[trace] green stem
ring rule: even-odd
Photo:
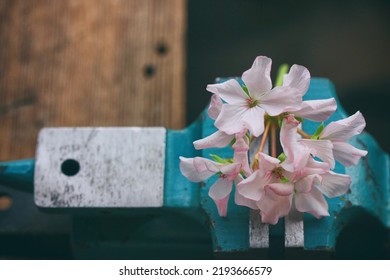
[[[284,75],[288,73],[289,65],[287,64],[283,64],[279,67],[277,77],[275,84],[275,88],[276,86],[280,86],[284,83],[283,82]]]

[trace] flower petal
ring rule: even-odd
[[[275,158],[263,153],[259,153],[258,159],[259,161],[259,168],[266,171],[271,171],[279,166],[280,161],[278,160],[280,159]]]
[[[217,200],[222,199],[229,195],[232,189],[232,182],[226,179],[221,178],[217,180],[211,187],[208,194],[212,199]]]
[[[209,172],[213,172],[214,174],[220,171],[220,169],[223,165],[223,164],[215,162],[211,160],[205,158],[199,157],[195,157],[193,160],[193,164],[196,170],[200,173],[208,171]]]
[[[247,87],[251,96],[257,99],[263,93],[268,91],[272,88],[272,84],[270,76],[272,61],[270,58],[263,56],[258,56],[255,60],[251,68],[243,73],[242,79]]]
[[[299,122],[294,119],[293,115],[289,115],[284,119],[280,134],[280,140],[285,156],[286,154],[287,159],[280,165],[285,169],[290,172],[294,172],[299,170],[305,167],[310,157],[310,150],[303,145],[298,142],[297,133],[297,129]]]
[[[327,140],[316,140],[306,139],[302,139],[298,142],[305,144],[304,145],[310,149],[310,153],[315,156],[319,158],[325,162],[329,164],[329,165],[332,170],[335,166],[335,160],[333,156],[333,145],[331,141]]]
[[[188,179],[193,182],[198,182],[203,181],[207,179],[211,176],[215,174],[215,173],[210,171],[206,169],[200,172],[195,168],[194,164],[194,160],[195,159],[191,158],[180,157],[180,164],[179,166],[182,174]]]
[[[286,196],[280,196],[275,193],[271,190],[267,190],[263,198],[257,204],[261,211],[262,221],[263,223],[267,223],[275,225],[281,217],[286,216],[289,212],[291,208],[292,202],[292,195]]]
[[[329,173],[323,174],[321,175],[322,179],[322,183],[318,185],[317,186],[318,189],[324,194],[328,197],[331,198],[343,195],[347,192],[349,188],[351,183],[351,179],[349,175],[335,173],[331,171]]]
[[[235,202],[236,204],[241,206],[245,206],[252,209],[257,210],[258,208],[255,200],[252,200],[245,197],[238,192],[236,187],[235,196]]]
[[[330,99],[304,101],[302,102],[302,106],[300,109],[290,112],[297,116],[306,119],[312,120],[317,122],[321,122],[326,120],[334,113],[337,108],[337,104],[335,99],[333,98],[328,98]]]
[[[361,133],[366,125],[365,120],[362,114],[358,111],[353,115],[347,118],[337,121],[329,123],[324,129],[320,135],[320,139],[338,140],[345,141],[352,137]]]
[[[294,115],[290,115],[284,118],[280,133],[280,139],[281,145],[285,154],[287,158],[293,158],[298,139],[297,138],[297,129],[299,124],[298,120],[297,122],[293,116]]]
[[[222,179],[222,178],[218,180],[211,186],[211,187],[208,194],[214,201],[217,207],[219,215],[223,217],[225,217],[227,213],[227,208],[229,196],[232,189],[232,182],[231,182],[226,179]]]
[[[301,170],[300,171],[300,178],[311,175],[320,174],[320,175],[329,172],[329,164],[325,162],[323,162],[317,161],[312,158],[309,158],[305,167]]]
[[[232,147],[234,151],[234,162],[241,163],[241,168],[244,172],[246,176],[248,176],[252,173],[250,168],[249,165],[248,153],[249,147],[249,140],[246,135],[240,134],[241,135],[236,134],[236,141]]]
[[[307,92],[310,82],[310,74],[308,70],[303,66],[298,65],[294,64],[290,69],[288,74],[284,76],[283,82],[283,86],[287,86],[289,87],[296,88],[301,96],[302,96]]]
[[[214,202],[216,205],[219,216],[224,217],[228,216],[227,215],[228,206],[229,196],[229,195],[224,198],[218,200],[214,200]]]
[[[193,142],[195,149],[199,150],[202,149],[217,147],[218,148],[222,148],[230,144],[230,142],[234,139],[234,135],[229,135],[219,130],[214,133],[202,139]]]
[[[334,158],[345,166],[347,167],[349,166],[356,165],[360,159],[361,157],[366,156],[368,152],[367,151],[358,149],[348,143],[340,141],[334,141],[333,144],[334,146],[333,150]]]
[[[302,99],[302,95],[301,97],[296,89],[282,86],[282,87],[279,86],[266,93],[259,97],[259,106],[263,108],[269,115],[274,116],[281,114],[283,112],[299,109],[301,107]]]
[[[248,109],[244,114],[242,119],[245,128],[248,128],[252,135],[256,137],[260,136],[263,133],[264,129],[264,117],[265,111],[261,108],[259,106],[255,106],[255,107]]]
[[[307,212],[313,215],[318,219],[322,217],[323,216],[329,216],[328,207],[328,205],[325,199],[320,191],[315,187],[313,187],[310,193],[296,193],[295,196],[295,206],[298,211],[303,212]]]
[[[242,164],[237,162],[238,163],[233,163],[225,165],[220,166],[219,170],[222,174],[229,175],[231,175],[232,178],[229,177],[230,180],[232,180],[237,176],[240,171],[241,167]]]
[[[230,135],[241,132],[245,127],[243,120],[242,120],[244,116],[248,109],[247,109],[246,105],[244,106],[237,104],[223,104],[221,112],[215,122],[215,126],[220,130]]]
[[[273,183],[265,186],[265,190],[267,191],[268,189],[272,191],[276,194],[280,196],[288,196],[292,194],[294,190],[294,185],[289,183]]]
[[[240,182],[237,186],[237,190],[240,194],[246,198],[256,201],[260,200],[262,197],[264,193],[264,185],[268,183],[268,180],[263,177],[265,173],[260,170],[257,170],[251,174],[249,177]]]
[[[299,193],[307,193],[311,191],[315,183],[317,183],[321,182],[321,178],[319,175],[315,174],[311,175],[309,175],[302,178],[295,183],[295,190]]]
[[[246,104],[246,101],[248,98],[247,94],[244,91],[238,81],[234,79],[231,79],[227,81],[222,83],[212,84],[207,85],[207,91],[211,92],[218,95],[221,98],[225,101],[230,104],[242,104],[242,103]]]
[[[217,94],[213,94],[211,98],[210,104],[208,109],[208,113],[209,117],[215,120],[218,116],[219,115],[223,104],[220,98]]]

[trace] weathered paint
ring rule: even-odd
[[[35,202],[38,207],[49,208],[136,208],[163,207],[165,152],[166,129],[161,127],[140,128],[136,127],[97,127],[91,128],[85,127],[83,128],[46,128],[41,130],[38,140],[34,180]],[[66,168],[66,164],[70,162],[71,168]],[[76,164],[76,170],[72,170]]]
[[[0,185],[8,186],[12,186],[13,189],[32,193],[34,189],[33,184],[34,180],[34,176],[35,160],[33,159],[26,159],[24,160],[20,160],[8,162],[0,162]]]

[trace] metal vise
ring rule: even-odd
[[[72,257],[93,259],[108,258],[230,258],[386,258],[390,251],[389,241],[390,211],[389,156],[379,147],[371,136],[365,133],[352,140],[356,147],[368,150],[368,156],[362,159],[358,165],[348,168],[337,165],[335,172],[349,174],[352,179],[351,191],[342,197],[328,200],[330,216],[320,220],[295,212],[286,217],[275,226],[261,224],[258,213],[230,202],[227,219],[219,217],[214,204],[208,196],[208,189],[214,183],[212,179],[200,184],[190,182],[180,174],[179,157],[207,156],[216,153],[228,157],[232,155],[230,149],[209,149],[201,151],[194,150],[192,142],[213,133],[216,129],[205,111],[197,121],[184,130],[174,131],[163,128],[128,128],[124,127],[74,128],[43,128],[39,135],[36,159],[4,163],[0,163],[0,184],[12,187],[9,191],[0,185],[0,191],[17,197],[21,195],[19,189],[30,193],[24,194],[23,203],[12,215],[13,219],[7,218],[7,212],[0,212],[0,239],[3,234],[14,234],[29,229],[28,225],[36,224],[34,230],[41,234],[59,231],[70,236]],[[337,98],[332,84],[328,79],[312,79],[306,99]],[[329,121],[347,116],[339,104],[338,110]],[[317,127],[309,121],[303,124],[306,131],[313,132]],[[30,194],[34,193],[35,207]],[[19,224],[14,218],[24,221]]]

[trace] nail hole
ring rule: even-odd
[[[79,171],[80,170],[80,166],[79,162],[73,159],[66,159],[61,165],[61,170],[63,174],[68,176],[72,176],[76,175]]]
[[[165,55],[168,51],[168,49],[165,43],[161,42],[157,45],[157,46],[156,50],[159,55]]]
[[[144,73],[145,77],[149,78],[153,76],[154,76],[154,75],[156,71],[155,67],[151,64],[149,64],[145,66],[144,69]]]
[[[9,195],[5,194],[0,194],[0,211],[5,211],[9,209],[10,209],[13,203],[12,199]]]

